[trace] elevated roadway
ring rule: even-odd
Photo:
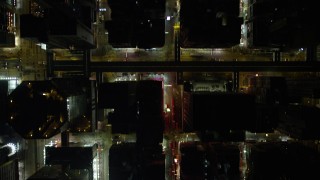
[[[309,62],[305,61],[283,62],[273,62],[241,61],[201,61],[197,62],[191,61],[192,62],[186,61],[179,62],[169,61],[162,61],[124,62],[109,62],[105,61],[84,63],[83,61],[54,61],[53,64],[54,71],[82,71],[87,64],[86,70],[87,69],[91,72],[320,72],[320,61],[315,61]]]

